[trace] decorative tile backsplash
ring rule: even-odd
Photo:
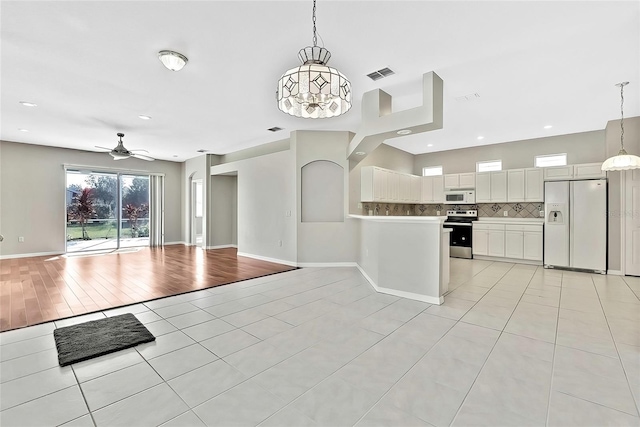
[[[446,210],[478,210],[478,217],[504,217],[504,211],[508,211],[508,217],[513,218],[541,218],[539,212],[544,210],[544,203],[494,203],[471,205],[420,204],[406,204],[376,203],[371,202],[367,203],[363,203],[362,215],[377,215],[382,216],[386,215],[393,216],[437,216],[439,211],[440,216],[446,216]]]

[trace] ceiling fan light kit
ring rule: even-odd
[[[317,46],[316,23],[316,0],[314,0],[312,17],[313,25],[313,46],[308,46],[300,50],[298,56],[303,65],[286,71],[279,79],[276,94],[277,103],[280,110],[295,117],[310,118],[327,118],[339,116],[347,112],[352,107],[352,94],[350,81],[338,70],[326,65],[332,55],[326,48]]]
[[[621,122],[620,120],[621,131],[620,150],[617,155],[609,158],[603,163],[601,169],[604,171],[620,171],[640,168],[640,157],[628,154],[624,148],[624,114],[623,110],[624,100],[624,87],[630,83],[628,82],[622,82],[615,85],[620,88],[621,104]]]
[[[188,63],[188,58],[184,55],[178,52],[173,51],[169,50],[162,50],[158,52],[158,58],[166,68],[172,71],[179,71]]]

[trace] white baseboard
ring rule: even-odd
[[[356,266],[362,274],[377,292],[383,293],[396,296],[420,301],[432,304],[441,305],[444,301],[444,296],[436,297],[432,297],[424,295],[404,291],[381,287],[376,284],[367,274],[360,265],[356,264]]]
[[[499,262],[503,262],[521,264],[532,265],[543,266],[543,261],[537,261],[520,259],[516,259],[501,257],[486,256],[478,255],[474,255],[473,258],[474,259],[492,261]]]
[[[188,245],[188,243],[183,241],[177,241],[173,242],[166,242],[162,245],[164,246],[173,245]]]
[[[607,274],[610,275],[614,275],[623,276],[623,275],[622,271],[618,270],[607,270]]]
[[[208,250],[215,249],[233,248],[237,248],[239,246],[232,244],[229,244],[225,245],[218,245],[205,247],[204,249]]]
[[[0,259],[8,259],[25,258],[31,257],[50,256],[64,255],[64,252],[53,251],[55,252],[42,252],[34,253],[16,254],[4,255],[0,255]]]
[[[316,268],[337,267],[357,267],[357,262],[338,262],[318,263],[300,262],[296,264],[298,267],[309,268]]]
[[[268,257],[266,257],[258,255],[250,254],[242,252],[238,252],[236,256],[241,256],[255,259],[269,262],[281,264],[296,267],[298,266],[296,262],[285,260]]]

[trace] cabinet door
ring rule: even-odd
[[[388,181],[389,175],[388,171],[382,169],[374,168],[373,173],[373,181],[374,201],[382,202],[388,200]]]
[[[548,167],[544,168],[544,181],[555,180],[564,180],[573,178],[573,166],[571,165],[566,166]]]
[[[396,202],[400,201],[399,198],[399,185],[400,187],[399,173],[390,171],[388,173],[388,200],[392,202]]]
[[[459,174],[448,174],[444,175],[444,187],[448,189],[455,189],[460,188],[459,181]]]
[[[526,169],[525,174],[525,202],[544,202],[544,188],[543,169],[539,168],[533,168],[531,169]]]
[[[422,177],[422,193],[420,203],[431,203],[433,199],[433,177],[428,176],[426,177]]]
[[[363,167],[361,170],[361,183],[360,202],[371,202],[375,200],[374,195],[374,167]]]
[[[523,258],[524,236],[522,231],[505,231],[505,256],[509,258],[521,259]]]
[[[523,238],[524,242],[523,247],[523,258],[529,260],[542,261],[543,257],[543,232],[529,232],[525,231]]]
[[[432,200],[433,203],[444,203],[444,176],[434,176],[432,183],[433,183],[432,192],[433,197]]]
[[[473,255],[488,255],[488,230],[476,230],[474,227],[472,235],[472,251]]]
[[[475,173],[461,173],[463,174],[459,174],[459,186],[460,188],[471,189],[475,188],[476,184],[475,179]]]
[[[507,175],[506,171],[501,171],[499,172],[491,172],[491,202],[507,202]]]
[[[582,179],[591,178],[606,178],[606,172],[601,170],[601,163],[592,163],[588,164],[582,164],[574,165],[574,178]]]
[[[488,237],[488,255],[496,257],[505,257],[505,231],[501,230],[489,230]]]
[[[525,169],[514,169],[507,171],[507,202],[525,202]]]
[[[422,187],[422,177],[418,176],[411,175],[410,178],[411,191],[410,200],[411,203],[420,203],[421,199]]]
[[[398,173],[399,185],[399,201],[405,203],[409,203],[411,196],[411,179],[410,175],[406,174]]]
[[[491,202],[491,172],[487,172],[483,173],[476,173],[476,203],[487,203]]]

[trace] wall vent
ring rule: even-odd
[[[277,132],[283,130],[283,128],[277,127],[273,127],[266,130],[273,132]]]
[[[366,75],[368,77],[375,81],[392,75],[396,73],[390,69],[391,68],[386,67],[385,68],[375,71]]]
[[[197,151],[197,152],[202,153],[208,152],[209,150],[204,149],[200,149],[198,150]]]
[[[455,97],[455,100],[459,102],[465,102],[477,100],[481,97],[480,96],[478,93],[473,93],[467,95]]]

